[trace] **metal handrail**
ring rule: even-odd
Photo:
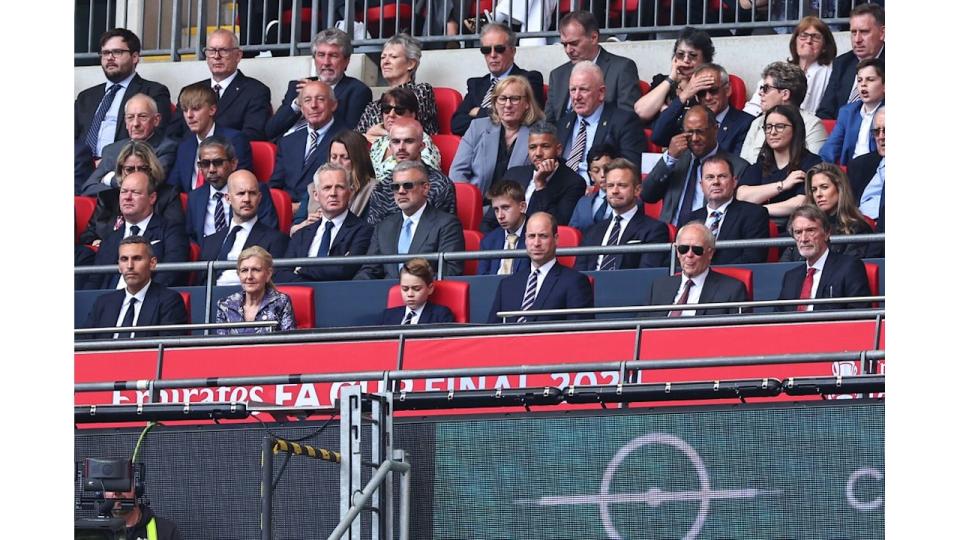
[[[390,459],[382,462],[370,480],[366,485],[361,492],[357,493],[354,498],[348,512],[342,519],[327,540],[339,540],[359,514],[363,511],[375,491],[383,484],[387,477],[392,472],[398,472],[402,474],[407,474],[410,470],[411,466],[407,463]],[[406,540],[406,535],[400,534],[401,540]]]
[[[77,329],[74,330],[75,335],[81,335],[101,333],[148,332],[192,330],[202,330],[263,327],[276,328],[281,323],[277,321],[244,321],[243,322],[211,323],[158,325],[123,327],[108,327]]]

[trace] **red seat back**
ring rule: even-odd
[[[272,143],[265,141],[251,141],[250,143],[252,154],[252,158],[253,172],[260,182],[267,182],[271,177],[275,166],[277,151],[276,146]]]
[[[821,122],[828,136],[832,133],[836,123],[836,120],[832,119],[821,119]]]
[[[672,223],[666,223],[668,230],[668,238],[670,243],[674,243],[676,239],[677,231],[678,231],[677,226]]]
[[[582,233],[576,228],[568,226],[558,226],[558,247],[579,247],[582,239]],[[570,268],[574,267],[576,256],[562,256],[557,258],[559,263]]]
[[[469,0],[469,10],[468,12],[470,17],[476,16],[478,13],[482,13],[485,11],[494,12],[494,0]]]
[[[731,89],[731,94],[729,102],[735,109],[742,110],[747,100],[746,87],[744,81],[739,77],[729,73],[729,81]]]
[[[663,203],[662,199],[655,203],[649,203],[643,202],[644,206],[643,207],[645,215],[653,219],[659,220],[662,209]]]
[[[645,95],[649,93],[651,89],[651,86],[649,82],[643,80],[639,80],[638,83],[641,92],[641,96]]]
[[[734,267],[727,267],[711,266],[711,271],[716,271],[716,272],[739,280],[744,283],[747,293],[747,300],[752,301],[753,299],[753,271],[749,269],[738,268]]]
[[[453,115],[462,102],[463,98],[459,91],[452,88],[440,87],[433,87],[435,97],[439,130],[438,134],[452,134],[452,129],[451,124]],[[472,2],[470,6],[476,6]]]
[[[399,18],[399,25],[400,31],[408,31],[412,23],[413,10],[411,5],[397,2],[391,2],[389,3],[384,3],[382,8],[379,6],[370,7],[365,11],[366,19],[366,28],[373,38],[385,38],[393,36],[396,32],[396,28]],[[357,18],[361,17],[364,12],[361,10],[357,10]],[[382,21],[383,26],[382,33],[380,26]]]
[[[185,214],[187,213],[188,199],[188,194],[186,193],[180,193],[179,195],[179,199],[183,210]]]
[[[449,170],[458,148],[461,137],[456,135],[439,133],[431,136],[432,140],[439,150],[441,158],[441,170],[445,175],[449,175]]]
[[[180,291],[180,294],[183,300],[185,306],[185,310],[187,315],[187,321],[189,324],[192,320],[191,313],[191,296],[189,292],[185,291]]]
[[[879,296],[879,265],[874,263],[866,263],[865,261],[864,265],[866,272],[869,289],[872,296]],[[874,308],[879,307],[878,303],[874,301],[873,306]]]
[[[79,236],[84,231],[90,220],[94,212],[96,205],[96,198],[87,196],[75,196],[75,243],[79,243]]]
[[[874,219],[869,217],[870,216],[862,215],[863,218],[870,227],[873,232],[876,232],[877,228],[877,225],[875,220]]]
[[[768,262],[779,262],[779,248],[775,246],[771,246],[768,250]],[[769,238],[777,238],[779,234],[777,225],[774,221],[770,220],[768,226],[768,232]]]
[[[455,321],[459,323],[467,323],[469,318],[469,284],[463,281],[441,280],[434,280],[434,293],[429,297],[429,301],[435,304],[442,305],[450,309],[454,316]],[[400,290],[400,285],[396,284],[388,291],[387,308],[399,307],[404,305]]]
[[[309,286],[287,285],[277,285],[277,290],[289,296],[292,302],[297,329],[315,328],[314,302],[314,288]]]
[[[479,231],[475,230],[464,229],[463,233],[466,251],[480,251],[480,245],[483,235]],[[464,270],[463,275],[476,275],[477,272],[478,262],[475,258],[470,260],[464,261]],[[458,204],[458,212],[459,210],[459,202]]]
[[[652,140],[652,128],[644,128],[644,133],[646,141],[646,152],[655,153],[662,153],[664,148],[656,144]]]
[[[470,183],[462,182],[454,182],[456,200],[457,216],[461,223],[463,229],[479,230],[482,219],[482,196],[478,188]]]
[[[271,198],[276,210],[280,232],[289,236],[292,223],[293,212],[292,209],[292,200],[290,196],[286,191],[281,189],[271,188],[270,191]]]

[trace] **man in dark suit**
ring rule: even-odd
[[[676,240],[677,257],[681,268],[680,274],[657,279],[652,285],[649,305],[688,304],[700,304],[730,302],[742,302],[748,300],[746,287],[740,280],[712,271],[710,267],[715,251],[715,238],[706,226],[698,222],[693,222],[683,226],[679,231]],[[669,317],[713,315],[718,314],[738,314],[738,308],[719,308],[717,309],[690,309],[656,313],[656,315]]]
[[[201,141],[198,151],[198,165],[205,178],[204,184],[189,192],[187,200],[186,230],[190,240],[199,244],[203,238],[228,228],[228,224],[232,219],[232,208],[228,201],[227,180],[237,168],[236,154],[232,144],[224,137],[213,135]],[[258,183],[261,194],[257,212],[258,222],[272,229],[278,229],[278,218],[268,186],[264,183]]]
[[[638,204],[640,193],[640,172],[636,165],[624,158],[616,158],[606,166],[605,180],[607,201],[613,211],[612,217],[592,226],[584,236],[581,246],[608,246],[632,244],[648,244],[669,243],[669,236],[666,224],[646,216]],[[577,256],[575,268],[582,271],[627,269],[645,267],[661,267],[666,265],[666,257],[658,252],[601,255],[595,254]]]
[[[485,235],[481,240],[480,247],[483,251],[508,249],[525,250],[524,231],[526,203],[523,190],[517,182],[510,180],[502,180],[492,186],[487,196],[499,226]],[[529,272],[529,261],[524,257],[512,259],[480,259],[477,271],[477,275],[506,275]]]
[[[690,214],[703,206],[704,198],[700,181],[703,160],[711,156],[722,153],[733,164],[734,176],[739,178],[748,163],[740,157],[721,152],[717,143],[718,124],[714,112],[702,105],[696,105],[688,110],[683,121],[684,131],[672,138],[665,153],[642,184],[642,197],[645,202],[654,203],[663,200],[660,220],[678,225],[688,222]]]
[[[857,65],[863,60],[871,58],[885,59],[885,13],[883,7],[874,3],[857,5],[850,13],[850,35],[852,50],[837,57],[833,62],[830,78],[815,115],[823,119],[836,119],[840,108],[858,98],[859,94],[856,79]]]
[[[568,167],[576,171],[589,186],[590,180],[587,158],[590,150],[605,144],[612,146],[619,156],[627,159],[634,163],[641,163],[646,141],[643,129],[636,114],[622,110],[605,101],[606,88],[604,84],[602,69],[589,62],[581,62],[574,67],[569,79],[569,88],[572,110],[563,116],[558,126],[558,140],[565,145],[563,156]]]
[[[103,34],[100,39],[100,62],[107,82],[81,91],[75,101],[75,139],[85,141],[95,157],[99,157],[104,147],[109,144],[129,137],[123,118],[124,107],[129,99],[136,94],[142,93],[154,98],[161,115],[160,130],[165,129],[170,116],[170,93],[165,85],[141,78],[135,71],[140,58],[141,43],[135,33],[123,28],[116,28]]]
[[[122,179],[119,194],[119,205],[124,224],[106,237],[100,245],[95,260],[95,265],[110,265],[117,259],[121,241],[128,236],[142,236],[149,241],[157,260],[162,263],[175,262],[186,262],[188,255],[188,244],[182,223],[170,223],[161,216],[153,212],[157,200],[156,187],[145,173],[133,172]],[[106,289],[124,287],[119,274],[91,274],[84,288],[91,289]],[[182,281],[183,273],[167,271],[157,274],[153,280],[167,286],[179,285]]]
[[[454,316],[450,309],[445,306],[437,304],[428,303],[423,306],[415,324],[432,324],[455,323],[456,321]],[[407,305],[385,309],[378,324],[382,326],[387,325],[402,325],[408,309]]]
[[[585,184],[580,176],[564,164],[562,157],[563,147],[557,136],[555,127],[544,121],[536,123],[529,128],[528,153],[531,165],[508,168],[502,180],[512,180],[518,183],[524,191],[527,215],[542,211],[552,214],[561,225],[567,225],[578,200],[584,194]],[[485,215],[481,228],[484,232],[499,227],[492,208]]]
[[[125,287],[99,296],[87,317],[84,328],[96,328],[188,324],[188,317],[182,295],[151,280],[152,272],[156,269],[157,261],[149,241],[141,236],[130,236],[121,241],[118,250],[118,272],[124,276]],[[183,331],[145,331],[86,335],[83,339],[108,339],[181,335]]]
[[[192,135],[184,137],[178,145],[174,166],[168,173],[167,183],[175,187],[182,193],[188,193],[202,183],[198,162],[198,148],[201,141],[210,136],[217,135],[224,137],[233,145],[236,153],[239,169],[252,170],[252,153],[249,141],[243,133],[215,123],[215,117],[217,109],[217,93],[204,82],[190,84],[181,91],[179,100],[184,119]]]
[[[616,150],[610,145],[606,144],[592,148],[588,154],[587,161],[589,165],[589,173],[593,184],[595,188],[579,199],[570,220],[569,226],[579,229],[583,234],[592,226],[612,216],[612,212],[606,200],[605,185],[604,178],[606,165],[618,157]]]
[[[863,155],[853,159],[848,166],[848,173],[854,197],[863,214],[878,221],[878,230],[882,231],[879,220],[884,213],[885,191],[885,106],[881,106],[875,113],[872,126],[872,135],[876,143],[877,150]]]
[[[297,231],[290,240],[284,258],[294,258],[365,255],[369,248],[373,228],[350,211],[348,206],[352,193],[348,179],[348,171],[337,164],[327,163],[320,167],[315,176],[313,197],[318,202],[322,216],[319,220],[312,214],[306,219],[312,223]],[[277,282],[350,280],[361,266],[344,264],[290,267],[281,268],[277,275]]]
[[[271,109],[269,88],[259,80],[244,75],[238,68],[242,55],[237,36],[230,30],[220,29],[210,33],[203,51],[212,77],[198,82],[212,88],[218,97],[215,121],[221,126],[242,132],[249,140],[267,140],[265,128]],[[167,131],[168,136],[179,139],[189,136],[189,130],[184,122],[182,113],[179,109]]]
[[[864,265],[861,260],[843,254],[829,251],[829,240],[831,228],[827,215],[815,205],[802,205],[791,214],[787,227],[796,241],[797,250],[804,259],[806,263],[784,273],[779,300],[871,296]],[[786,306],[777,308],[781,311],[800,311],[850,309],[866,309],[870,305],[862,303],[841,302],[833,304]]]
[[[230,175],[227,180],[228,193],[226,197],[232,211],[232,218],[228,226],[201,240],[200,260],[207,261],[215,260],[222,261],[226,260],[235,261],[243,250],[253,246],[259,246],[266,250],[275,258],[281,258],[286,251],[289,238],[276,229],[259,221],[258,216],[258,208],[263,198],[260,184],[251,171],[237,170]],[[241,283],[235,269],[221,270],[214,281],[218,285],[235,285]],[[207,275],[203,271],[200,275],[200,282],[204,283]]]
[[[729,100],[732,91],[727,71],[719,64],[707,63],[699,66],[692,72],[690,84],[658,116],[652,127],[652,141],[658,145],[668,146],[671,138],[681,132],[684,103],[693,98],[713,111],[719,124],[718,143],[721,150],[734,155],[739,155],[748,130],[755,117],[747,113],[730,106]]]
[[[716,240],[743,240],[769,237],[769,214],[764,206],[742,201],[735,199],[737,181],[728,155],[714,155],[704,160],[702,166],[701,187],[705,198],[705,205],[690,215],[690,220],[706,224]],[[713,257],[713,262],[717,264],[741,264],[766,262],[767,256],[767,247],[755,248],[724,248],[717,251]]]
[[[488,23],[480,32],[480,51],[484,57],[489,73],[480,77],[475,77],[467,79],[467,93],[452,117],[451,129],[454,134],[463,136],[473,119],[480,117],[487,117],[492,107],[492,91],[498,80],[510,75],[522,76],[528,80],[540,106],[544,107],[543,78],[540,72],[524,70],[514,63],[517,40],[516,35],[511,28],[499,23]]]
[[[298,95],[304,84],[309,81],[321,80],[332,87],[338,106],[333,116],[339,124],[349,129],[355,128],[366,106],[372,99],[372,90],[362,82],[345,74],[353,51],[350,37],[342,30],[335,28],[329,28],[320,31],[313,40],[311,49],[317,76],[290,81],[283,102],[272,117],[267,121],[266,134],[269,139],[277,139],[293,128],[305,127],[306,123],[301,113]]]
[[[556,219],[548,213],[539,212],[530,216],[526,224],[526,248],[531,264],[529,272],[510,275],[500,281],[495,295],[488,322],[493,323],[504,322],[496,313],[502,311],[589,308],[594,306],[592,287],[586,275],[559,264],[556,258],[556,250],[558,239]],[[574,319],[592,319],[593,315],[555,315],[506,318],[506,322],[533,322]]]
[[[83,141],[79,140],[75,140],[74,171],[75,195],[81,195],[83,184],[94,171],[94,159],[90,147]]]
[[[367,255],[387,255],[441,252],[455,252],[464,250],[464,241],[461,223],[455,216],[436,209],[426,200],[431,186],[427,169],[420,161],[402,161],[394,168],[391,189],[400,212],[390,215],[375,226]],[[396,263],[364,264],[354,279],[378,279],[385,278],[398,279],[400,265]],[[455,276],[462,274],[462,263],[458,261],[445,262],[444,276]]]
[[[330,142],[345,127],[334,118],[334,112],[338,107],[338,102],[329,85],[321,81],[311,81],[304,84],[300,92],[299,101],[302,113],[307,123],[307,127],[284,136],[279,143],[276,164],[269,182],[272,188],[283,189],[289,193],[294,202],[292,210],[296,211],[309,183],[313,180],[314,172],[328,159]]]
[[[593,63],[602,69],[604,84],[607,89],[605,99],[611,106],[632,113],[635,102],[640,98],[639,79],[636,63],[631,59],[612,54],[601,48],[599,44],[599,25],[594,15],[586,11],[575,11],[567,14],[561,19],[558,26],[562,45],[569,61],[550,72],[549,80],[549,90],[545,112],[547,120],[558,125],[570,109],[569,81],[574,65],[581,62]]]
[[[117,159],[122,149],[129,140],[143,141],[150,145],[163,170],[164,178],[171,169],[174,162],[177,149],[177,142],[165,136],[162,130],[158,129],[161,119],[156,103],[152,98],[144,94],[137,94],[129,99],[125,106],[124,122],[130,138],[117,141],[104,147],[99,164],[86,179],[81,189],[82,195],[94,195],[102,191],[118,187],[118,179],[115,174]]]

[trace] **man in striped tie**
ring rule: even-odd
[[[512,322],[519,323],[574,319],[593,319],[593,314],[583,314],[509,317],[505,320],[496,313],[503,311],[588,308],[594,305],[592,287],[586,275],[559,264],[556,257],[558,238],[557,220],[550,214],[539,211],[528,218],[525,230],[525,243],[530,262],[529,272],[515,273],[505,278],[499,283],[488,320],[489,323]]]

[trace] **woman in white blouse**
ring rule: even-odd
[[[805,72],[807,80],[807,93],[800,108],[812,113],[816,111],[828,83],[832,69],[832,63],[837,55],[837,46],[830,30],[822,20],[815,16],[807,16],[800,21],[794,31],[789,44],[791,55],[787,62],[798,66]],[[761,79],[757,84],[757,90],[743,110],[755,116],[761,113],[759,89],[763,82]]]

